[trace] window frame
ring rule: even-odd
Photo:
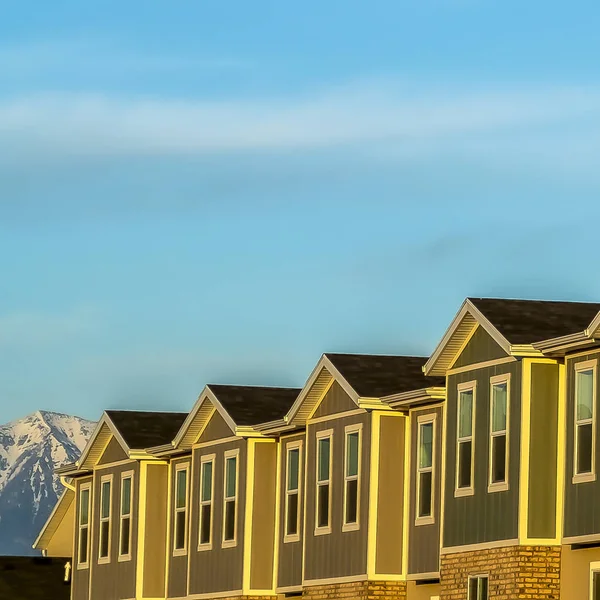
[[[490,377],[489,396],[489,427],[488,448],[489,452],[488,469],[488,493],[500,492],[509,490],[510,443],[511,385],[511,373],[506,373]],[[493,432],[493,403],[494,399],[493,390],[495,385],[506,383],[506,425],[504,431],[497,432]],[[505,481],[496,482],[492,482],[493,464],[493,438],[502,436],[503,434],[506,438],[505,445]]]
[[[490,582],[490,578],[488,573],[478,573],[480,574],[469,575],[467,583],[467,600],[481,600],[478,598],[471,598],[470,595],[471,581],[475,579],[478,580],[483,579],[487,579],[487,597],[482,600],[489,600],[490,596],[489,595],[490,588],[489,586]],[[479,583],[478,585],[477,596],[479,596]]]
[[[131,550],[132,546],[133,517],[134,497],[134,470],[130,470],[121,473],[120,501],[119,508],[119,529],[118,552],[118,561],[122,562],[131,560],[132,556]],[[129,513],[124,515],[123,512],[123,494],[124,486],[123,484],[126,479],[130,479],[130,498]],[[122,547],[123,525],[125,518],[129,518],[129,538],[128,553],[124,554],[121,553]]]
[[[589,598],[593,600],[594,598],[594,574],[596,573],[600,574],[600,561],[593,561],[595,562],[590,562],[589,567]]]
[[[344,469],[343,474],[344,478],[343,499],[343,519],[342,532],[355,531],[360,529],[361,490],[362,476],[362,439],[363,423],[357,423],[345,426],[344,433]],[[357,472],[357,476],[348,476],[347,472],[348,460],[348,435],[358,433],[358,451]],[[357,509],[356,522],[350,523],[346,522],[347,512],[348,481],[357,481]],[[332,461],[333,449],[331,445],[330,454],[330,470]],[[330,472],[330,480],[331,478],[331,470]]]
[[[286,449],[285,456],[285,471],[284,494],[284,519],[283,526],[284,534],[283,543],[291,543],[300,541],[301,513],[301,503],[303,499],[302,490],[302,455],[303,445],[302,440],[297,440],[286,443],[285,447]],[[289,453],[294,450],[298,450],[298,486],[296,490],[288,490]],[[297,534],[289,534],[287,530],[288,520],[289,498],[292,495],[297,495]]]
[[[199,476],[200,484],[198,508],[199,506],[198,521],[198,540],[197,551],[204,551],[211,550],[214,532],[214,509],[215,475],[216,453],[201,456],[200,461],[200,471]],[[211,497],[209,501],[202,500],[204,464],[212,463],[211,474]],[[202,536],[202,506],[210,505],[210,529],[209,540],[206,544],[201,542]]]
[[[98,534],[98,564],[108,564],[111,562],[112,542],[112,518],[113,508],[112,504],[113,498],[114,478],[114,474],[102,475],[100,481],[99,523]],[[109,509],[107,517],[102,517],[103,493],[104,485],[107,481],[109,484]],[[102,546],[102,522],[108,522],[107,556],[101,556]]]
[[[597,409],[596,405],[597,395],[597,371],[598,359],[576,362],[573,369],[574,376],[574,390],[573,457],[573,474],[572,483],[575,484],[596,481],[596,417]],[[577,413],[578,373],[583,371],[592,371],[593,377],[592,410],[592,419],[577,420]],[[578,431],[580,425],[590,423],[592,427],[591,470],[589,473],[577,473],[578,451]]]
[[[315,499],[314,522],[314,536],[331,534],[332,530],[331,524],[332,518],[331,512],[332,506],[332,479],[334,431],[333,428],[322,430],[316,432],[315,437],[316,444],[315,449]],[[330,447],[329,458],[328,480],[319,481],[319,440],[328,438]],[[318,525],[319,519],[319,489],[323,484],[328,484],[329,488],[328,501],[328,525],[319,527]]]
[[[223,478],[223,497],[221,548],[229,548],[237,546],[238,540],[238,527],[239,505],[239,484],[240,462],[239,458],[240,452],[239,448],[224,451]],[[227,460],[231,458],[235,458],[236,472],[235,495],[231,497],[226,496],[227,476]],[[226,526],[226,508],[227,502],[234,501],[234,535],[233,539],[225,540]]]
[[[183,462],[175,465],[175,473],[173,491],[174,491],[173,498],[173,556],[182,556],[187,555],[188,545],[189,502],[190,482],[189,474],[190,466],[189,462]],[[186,474],[185,506],[177,508],[178,484],[178,473],[183,470]],[[184,521],[184,543],[183,548],[177,548],[177,524],[178,522],[177,515],[180,511],[185,514]]]
[[[424,414],[417,417],[417,435],[416,472],[416,482],[415,487],[416,491],[415,500],[415,526],[431,525],[435,523],[435,498],[436,456],[437,446],[436,442],[437,428],[437,413]],[[432,466],[427,468],[420,468],[420,462],[421,430],[421,425],[432,424]],[[427,516],[420,516],[419,513],[421,485],[421,473],[431,471],[431,515]]]
[[[92,500],[92,482],[90,481],[79,486],[78,494],[79,502],[78,518],[77,523],[78,527],[77,532],[77,569],[88,569],[90,564],[91,537],[90,533],[91,527],[91,510],[93,505]],[[88,491],[87,510],[87,523],[82,526],[81,519],[81,510],[82,502],[81,498],[84,491]],[[81,533],[84,528],[87,529],[86,552],[86,562],[80,562],[81,552]]]
[[[472,381],[464,382],[457,385],[457,407],[456,411],[457,415],[456,428],[456,443],[455,450],[456,454],[455,461],[455,484],[454,497],[463,497],[475,495],[475,487],[474,474],[476,437],[475,433],[476,417],[477,381],[472,379]],[[467,391],[472,391],[472,401],[471,436],[462,438],[459,436],[460,430],[460,394]],[[459,453],[460,444],[471,440],[471,444],[470,487],[459,488],[459,462],[460,458]]]

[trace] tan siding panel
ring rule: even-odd
[[[280,509],[279,522],[279,539],[278,576],[277,587],[301,586],[302,582],[302,542],[304,518],[304,472],[306,441],[306,432],[297,435],[286,437],[281,440],[280,472],[281,474],[279,496]],[[287,444],[302,440],[301,461],[299,468],[299,479],[301,483],[301,493],[299,498],[300,530],[299,541],[284,543],[285,525],[285,505]]]
[[[397,416],[382,416],[380,422],[378,494],[378,506],[376,534],[376,558],[375,569],[378,574],[398,574],[402,572],[402,554],[403,532],[405,466],[405,436],[406,418]]]
[[[147,468],[146,491],[147,489],[145,513],[146,523],[144,546],[144,559],[143,570],[144,574],[143,589],[143,597],[152,598],[165,597],[165,569],[167,528],[168,476],[168,465],[153,465],[149,464]]]
[[[230,427],[219,413],[215,412],[210,419],[200,437],[198,441],[200,443],[209,442],[233,436],[234,434]]]
[[[276,512],[276,493],[277,447],[276,443],[256,442],[255,447],[253,497],[253,508],[251,550],[251,562],[250,585],[251,589],[260,590],[268,590],[274,587],[273,579],[274,575],[274,551]]]
[[[454,368],[462,367],[477,363],[508,357],[506,353],[486,331],[483,327],[478,326],[473,335],[455,362],[452,366]]]
[[[75,499],[73,499],[67,509],[56,530],[48,542],[45,550],[48,557],[72,557],[75,526]],[[69,490],[68,494],[73,494]]]
[[[366,413],[344,417],[321,423],[309,424],[307,440],[306,530],[305,551],[305,580],[362,575],[366,573],[369,488],[371,421],[370,414]],[[361,484],[360,491],[360,529],[356,531],[342,532],[343,516],[344,447],[345,437],[344,430],[345,426],[357,423],[363,423]],[[316,432],[326,429],[333,429],[333,453],[331,523],[332,532],[327,535],[314,536],[315,522],[316,468]]]
[[[528,510],[529,517],[528,528],[528,536],[534,538],[554,538],[556,534],[557,472],[558,398],[558,365],[533,363],[531,367],[531,399],[529,477]]]
[[[332,415],[346,411],[354,410],[358,408],[356,404],[335,380],[318,406],[313,416],[315,418]]]

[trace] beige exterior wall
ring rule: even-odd
[[[590,563],[596,562],[600,562],[600,547],[574,550],[569,546],[563,546],[561,557],[561,569],[560,598],[564,600],[587,600],[591,597],[589,595],[590,579]]]
[[[67,510],[56,531],[50,540],[46,548],[46,555],[49,557],[71,557],[73,553],[75,514],[75,500],[73,500]]]

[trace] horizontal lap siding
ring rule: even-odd
[[[246,469],[247,441],[241,440],[194,449],[193,484],[194,489],[191,518],[189,594],[203,594],[242,590],[244,529],[246,490]],[[222,548],[223,526],[224,460],[224,452],[235,449],[240,449],[238,468],[239,472],[237,518],[237,546],[230,548]],[[198,551],[199,519],[200,461],[202,456],[215,454],[214,472],[212,550]]]
[[[447,400],[446,417],[447,421],[445,491],[443,546],[448,547],[503,540],[514,539],[518,536],[519,464],[521,431],[521,363],[517,361],[474,370],[447,376]],[[488,493],[489,433],[489,409],[490,377],[511,373],[510,393],[509,491]],[[457,384],[477,380],[474,464],[474,486],[475,492],[473,496],[455,498],[457,425]]]
[[[307,468],[305,550],[304,559],[305,565],[304,580],[311,580],[360,575],[366,573],[369,488],[369,472],[371,425],[371,414],[365,413],[346,417],[342,417],[315,424],[308,425],[306,470]],[[362,422],[362,462],[360,492],[360,527],[358,531],[342,532],[343,516],[344,455],[345,426]],[[331,534],[314,536],[315,522],[316,478],[316,432],[333,428],[333,443],[331,525]]]
[[[600,364],[600,352],[596,352],[574,358],[567,361],[567,387],[566,452],[564,537],[600,534],[600,504],[598,500],[600,496],[600,479],[596,475],[596,481],[583,483],[573,484],[574,466],[574,442],[575,388],[575,367],[577,363],[594,359],[598,359]],[[596,382],[596,426],[595,430],[596,440],[595,459],[596,473],[600,465],[600,419],[598,415],[598,398],[600,398],[600,368]]]

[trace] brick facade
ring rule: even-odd
[[[468,575],[485,574],[489,575],[489,598],[498,600],[531,599],[560,600],[560,580],[561,548],[557,546],[512,546],[451,554],[442,554],[441,559],[441,600],[467,600]]]
[[[320,585],[305,587],[301,595],[307,600],[406,600],[406,582],[400,581],[391,582],[383,581],[363,581],[356,582]]]

